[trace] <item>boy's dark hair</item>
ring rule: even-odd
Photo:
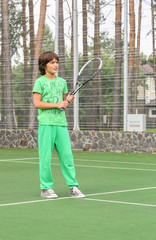
[[[45,71],[46,64],[54,59],[55,58],[59,63],[59,58],[57,54],[51,51],[46,51],[48,52],[45,52],[41,55],[40,56],[38,60],[39,70],[41,75],[45,75],[46,72]]]

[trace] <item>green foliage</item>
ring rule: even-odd
[[[87,6],[88,4],[87,8],[88,8],[87,12],[88,12],[92,15],[94,16],[95,14],[95,2],[96,1],[92,0],[93,1],[87,0]],[[105,14],[102,13],[104,12],[100,11],[99,22],[101,24],[102,24],[106,21],[106,17]],[[106,2],[105,0],[101,0],[100,2],[99,0],[99,8],[100,10],[105,7],[106,3]],[[94,23],[92,17],[88,19],[90,19],[90,22]]]
[[[53,34],[50,29],[50,28],[46,23],[44,30],[44,34],[42,48],[42,53],[46,51],[54,51],[54,46],[55,46]]]
[[[21,47],[21,43],[20,41],[22,34],[22,16],[21,3],[18,2],[20,1],[13,0],[15,1],[9,0],[9,19],[10,37],[11,55],[12,57],[15,53],[16,55],[18,52],[19,47]]]
[[[101,72],[102,93],[103,98],[101,103],[99,99],[97,97],[97,104],[101,105],[105,106],[103,108],[103,114],[108,115],[110,115],[112,110],[113,98],[114,78],[115,60],[114,55],[115,57],[115,39],[109,37],[107,32],[102,32],[100,38],[100,56],[103,62]],[[91,97],[93,93],[92,90],[93,90],[92,83],[93,82],[89,82],[86,86],[86,88],[90,89],[90,96],[86,96],[85,94],[85,90],[83,88],[79,93],[80,98],[79,96],[80,106],[79,104],[80,110],[80,122],[86,123],[85,122],[86,120],[84,104],[86,101],[86,97]],[[92,37],[91,41],[92,40],[89,46],[88,47],[88,53],[89,59],[93,58],[94,56],[94,40]],[[81,54],[79,57],[79,69],[82,65],[83,63],[83,59]],[[99,120],[97,116],[97,128],[99,125]],[[92,102],[88,102],[89,105]]]
[[[148,57],[147,62],[148,64],[152,66],[153,66],[153,54],[152,54]]]
[[[20,116],[24,116],[25,110],[25,105],[24,107],[25,101],[24,97],[25,95],[24,75],[24,67],[22,64],[15,67],[12,69],[13,85],[13,95],[15,110],[18,124],[19,126],[19,122],[18,121]]]
[[[154,0],[154,12],[155,24],[155,32],[156,30],[156,0]]]
[[[102,88],[103,102],[105,107],[104,110],[104,114],[110,113],[111,111],[113,100],[113,96],[114,78],[115,60],[114,56],[115,54],[115,39],[109,37],[107,32],[102,32],[101,35],[101,57],[103,62],[102,71],[101,69],[102,83]]]
[[[153,64],[153,54],[151,54],[151,55],[147,57],[144,53],[141,53],[140,56],[140,63],[141,65],[148,64],[152,66]]]
[[[18,122],[18,126],[22,126],[23,123],[24,125],[24,116],[22,119],[22,115],[23,117],[25,113],[25,85],[26,83],[24,81],[24,67],[22,62],[21,64],[21,59],[16,59],[16,65],[12,68],[13,86],[13,95],[15,107],[16,114]],[[42,52],[49,51],[53,51],[54,49],[54,40],[53,35],[48,25],[45,26],[44,35],[44,39],[42,47]],[[30,61],[28,61],[28,75],[29,83],[27,83],[29,90],[29,97],[32,90],[31,79],[30,81],[31,77],[30,70],[31,72],[30,65]],[[28,60],[30,57],[31,56],[28,56]],[[29,101],[30,103],[30,98]]]
[[[147,57],[143,52],[141,53],[140,54],[140,64],[142,65],[147,64]]]

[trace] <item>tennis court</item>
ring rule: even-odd
[[[87,195],[85,199],[70,199],[69,192],[62,174],[56,152],[53,153],[52,160],[52,169],[55,182],[54,189],[60,198],[56,200],[49,200],[40,197],[38,163],[38,154],[37,150],[26,150],[0,149],[0,214],[1,218],[0,235],[0,240],[38,240],[43,239],[47,240],[54,239],[58,240],[67,239],[108,240],[139,240],[156,239],[156,161],[155,155],[141,154],[126,154],[106,153],[84,152],[73,152],[75,162],[77,177],[82,192]]]

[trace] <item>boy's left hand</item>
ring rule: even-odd
[[[73,103],[74,99],[74,95],[70,94],[72,93],[70,91],[67,97],[67,100],[71,103]]]

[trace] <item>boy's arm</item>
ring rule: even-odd
[[[74,95],[70,94],[72,93],[70,91],[67,97],[67,101],[68,99],[69,103],[73,103],[74,99]]]
[[[67,98],[65,94],[63,94],[63,101],[69,100],[68,101],[70,102],[68,103],[73,103],[74,99],[74,95],[70,94],[72,93],[70,91],[68,95]]]
[[[63,98],[64,101],[59,103],[50,103],[42,102],[41,99],[41,95],[40,93],[36,93],[36,91],[33,95],[33,103],[35,108],[38,109],[44,109],[59,108],[64,108],[64,109],[68,107],[69,103],[67,103],[64,99],[64,95]]]
[[[64,93],[63,95],[63,101],[67,100],[66,99],[66,95]]]

